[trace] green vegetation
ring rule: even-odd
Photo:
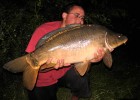
[[[26,91],[22,84],[22,73],[14,74],[2,69],[3,64],[13,59],[25,54],[25,49],[28,43],[33,32],[37,26],[45,22],[49,21],[60,20],[61,18],[60,14],[63,6],[69,2],[69,0],[64,1],[62,0],[18,0],[20,1],[12,0],[5,0],[0,2],[0,56],[0,60],[1,64],[0,71],[0,100],[28,100]],[[90,83],[92,94],[91,98],[87,99],[79,99],[82,100],[136,100],[140,99],[139,94],[140,96],[140,73],[139,75],[140,66],[135,62],[131,60],[135,58],[131,58],[129,53],[127,53],[128,49],[127,45],[117,49],[112,53],[114,62],[112,69],[107,69],[102,62],[92,65],[90,72]],[[124,33],[129,36],[131,36],[137,32],[136,29],[138,28],[136,18],[132,17],[127,7],[124,6],[125,2],[117,2],[117,0],[112,1],[108,0],[89,0],[91,1],[83,0],[77,0],[82,1],[85,6],[87,14],[85,21],[89,24],[98,23],[106,26],[114,30],[119,32]],[[58,100],[69,100],[71,95],[69,89],[64,88],[60,88],[58,94]],[[74,1],[76,0],[71,0]]]

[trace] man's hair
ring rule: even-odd
[[[64,6],[62,10],[62,12],[64,12],[69,13],[72,9],[74,6],[81,6],[79,7],[83,8],[84,11],[84,9],[81,3],[73,2],[71,3],[70,3]]]

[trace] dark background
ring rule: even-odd
[[[63,1],[61,0],[31,0],[4,0],[0,2],[0,7],[1,7],[0,11],[1,25],[1,31],[0,29],[2,35],[0,35],[1,41],[5,40],[6,38],[9,39],[9,35],[11,35],[11,41],[9,40],[10,41],[1,42],[2,52],[0,53],[5,53],[6,55],[10,53],[12,57],[11,49],[9,43],[9,42],[14,44],[11,45],[15,46],[15,43],[13,43],[13,39],[18,42],[21,42],[17,45],[22,45],[20,52],[22,52],[18,55],[23,54],[23,53],[30,38],[32,33],[38,25],[48,21],[60,20],[61,18],[60,14],[63,7],[63,6],[72,1],[68,0]],[[126,46],[124,47],[127,49],[128,55],[131,60],[136,61],[139,63],[139,54],[140,56],[139,49],[139,36],[138,36],[140,31],[139,14],[139,4],[137,0],[132,0],[134,1],[128,0],[80,0],[76,0],[79,2],[83,5],[86,11],[86,19],[85,23],[91,24],[96,23],[103,25],[116,32],[122,33],[123,34],[127,36],[129,40],[128,41]],[[18,36],[18,38],[21,37],[20,40],[16,40],[14,36],[12,35]],[[7,45],[7,48],[6,46],[2,45]],[[10,47],[10,51],[8,50]],[[27,41],[24,40],[26,39]]]
[[[0,81],[1,79],[0,86],[1,86],[0,93],[1,95],[3,92],[3,97],[8,98],[9,95],[9,100],[15,96],[9,93],[17,92],[16,96],[20,96],[21,90],[22,85],[17,85],[17,84],[21,78],[16,75],[12,75],[4,70],[2,68],[3,64],[13,59],[26,54],[25,49],[30,39],[33,32],[34,32],[35,28],[45,22],[53,21],[57,20],[61,20],[61,13],[63,6],[73,1],[79,2],[85,7],[86,13],[85,24],[92,24],[96,23],[107,27],[115,32],[122,33],[128,37],[128,42],[124,45],[117,48],[112,52],[113,59],[115,63],[113,69],[109,73],[114,79],[118,79],[120,82],[120,84],[128,84],[121,87],[129,86],[132,95],[125,96],[129,98],[132,97],[139,97],[140,93],[139,89],[140,83],[140,57],[139,59],[140,53],[139,41],[140,27],[140,18],[139,10],[140,6],[137,0],[1,0],[0,3],[0,66],[1,64],[0,71]],[[96,74],[100,73],[107,73],[106,70],[99,69],[95,67]],[[97,81],[95,75],[94,77],[95,81],[93,83]],[[132,100],[137,100],[139,99],[130,99]],[[98,81],[102,84],[101,80]],[[130,82],[126,82],[130,79]],[[126,100],[125,98],[120,100]],[[4,100],[3,99],[0,98],[0,100]],[[109,89],[110,87],[106,87]],[[120,91],[119,89],[118,95]],[[95,86],[96,84],[92,85]],[[18,98],[19,99],[19,97],[15,97]],[[117,82],[116,83],[118,86]]]

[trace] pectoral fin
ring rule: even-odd
[[[82,76],[86,73],[89,68],[89,67],[91,63],[88,61],[84,61],[86,62],[80,63],[75,64],[75,67],[78,73]]]
[[[112,62],[112,56],[110,51],[108,49],[103,58],[103,60],[104,64],[109,68],[111,68],[113,60]]]

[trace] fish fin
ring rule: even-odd
[[[37,78],[40,67],[39,64],[37,67],[36,65],[37,61],[34,59],[30,56],[30,55],[26,57],[26,60],[29,65],[27,66],[26,67],[25,71],[23,73],[23,84],[28,90],[32,90],[34,87],[36,83]]]
[[[82,76],[86,73],[89,68],[89,67],[91,63],[88,61],[86,61],[81,63],[77,63],[76,62],[75,67],[78,73]]]
[[[27,55],[21,57],[19,57],[6,63],[7,64],[4,64],[3,68],[13,73],[23,72],[28,64],[26,61],[26,57]]]
[[[103,60],[104,64],[109,68],[111,68],[113,60],[112,62],[112,56],[110,51],[108,49],[103,58]]]
[[[33,67],[28,65],[27,67],[26,65],[26,68],[24,72],[23,73],[23,84],[25,87],[26,88],[29,90],[32,90],[34,87],[36,83],[37,78],[39,69],[39,67],[33,68]]]

